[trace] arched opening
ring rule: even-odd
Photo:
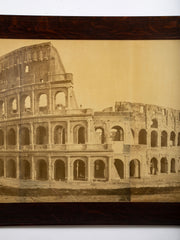
[[[4,162],[1,158],[0,160],[0,177],[3,177],[4,175]]]
[[[104,129],[100,127],[99,127],[95,128],[95,129],[97,141],[99,144],[104,144],[105,140]]]
[[[178,144],[176,145],[180,146],[180,131],[178,134]]]
[[[141,144],[146,145],[147,143],[147,133],[145,129],[141,129],[139,133],[139,144]]]
[[[20,143],[23,147],[25,145],[29,145],[30,143],[30,138],[29,129],[27,127],[24,127],[20,128],[19,136],[20,140]]]
[[[161,173],[167,173],[168,171],[168,163],[166,158],[162,158],[161,161]]]
[[[16,98],[12,98],[10,101],[11,109],[12,114],[13,113],[17,113],[17,102]]]
[[[40,180],[48,180],[48,169],[47,164],[45,160],[41,159],[42,160],[38,160],[37,165],[37,179]]]
[[[24,111],[26,112],[30,112],[31,110],[31,100],[30,96],[26,96],[24,100]]]
[[[156,131],[152,131],[151,134],[151,147],[157,147],[158,135]]]
[[[94,178],[105,178],[105,163],[101,160],[96,160],[94,163]]]
[[[30,179],[31,177],[31,168],[30,164],[28,160],[22,160],[21,163],[20,167],[21,167],[20,175],[21,179]]]
[[[130,165],[130,177],[133,178],[140,178],[140,164],[139,160],[135,159],[133,160],[131,160]]]
[[[152,128],[158,128],[158,123],[157,119],[152,119],[151,129]]]
[[[74,173],[73,171],[74,180],[85,180],[85,162],[81,160],[75,160],[73,165]]]
[[[47,144],[48,143],[48,139],[47,132],[46,128],[42,126],[39,126],[36,130],[36,144],[41,145]]]
[[[4,144],[4,134],[3,130],[0,130],[0,146],[3,146]]]
[[[14,129],[12,127],[8,132],[7,141],[8,145],[16,145],[16,133]]]
[[[15,160],[11,159],[7,161],[6,172],[6,177],[11,178],[16,178],[16,164]]]
[[[175,173],[176,172],[175,163],[175,159],[173,157],[171,160],[171,173]]]
[[[54,179],[57,181],[61,180],[62,181],[66,180],[65,179],[65,165],[64,161],[60,160],[56,160],[55,162],[54,171]]]
[[[167,147],[167,132],[166,131],[162,131],[161,134],[161,146],[163,147]]]
[[[43,112],[47,111],[47,94],[41,94],[39,97],[39,111]]]
[[[5,114],[5,110],[4,101],[0,101],[0,116],[6,115]]]
[[[118,174],[121,180],[122,179],[124,178],[124,165],[122,161],[123,160],[115,159],[114,164]]]
[[[66,97],[64,92],[58,92],[55,96],[55,108],[58,110],[62,110],[66,105]]]
[[[79,144],[85,144],[85,127],[84,127],[80,125],[76,126],[74,128],[74,143]]]
[[[175,132],[172,131],[170,135],[170,138],[171,146],[175,146],[175,136],[176,138]]]
[[[65,130],[61,125],[60,127],[59,125],[55,127],[54,132],[54,144],[65,144]]]
[[[157,174],[158,170],[158,162],[156,158],[152,158],[151,160],[150,167],[150,174],[155,175]]]
[[[110,136],[112,141],[124,141],[124,133],[123,129],[119,126],[115,126],[111,128],[111,135]]]

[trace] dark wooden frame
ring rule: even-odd
[[[0,38],[23,39],[112,39],[180,39],[180,17],[73,17],[23,16],[0,16]],[[15,225],[107,225],[117,225],[121,224],[130,225],[175,225],[180,224],[180,203],[10,203],[0,203],[0,226]]]

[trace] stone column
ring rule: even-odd
[[[111,177],[112,163],[112,157],[109,157],[108,160],[108,181],[111,181],[112,180]]]
[[[4,159],[4,176],[6,179],[6,163],[7,159],[5,157]]]
[[[161,147],[161,131],[157,131],[158,137],[157,142],[157,146],[160,147]]]
[[[67,89],[67,93],[66,102],[67,100],[66,105],[68,109],[71,108],[70,103],[70,102],[71,88],[69,88]]]
[[[52,113],[54,109],[53,110],[53,105],[52,92],[51,87],[49,90],[49,100],[48,98],[49,102],[48,100],[49,107],[48,105],[49,109],[49,112]]]
[[[19,170],[20,166],[19,162],[20,164],[19,157],[18,155],[16,158],[16,178],[18,178],[19,180],[20,176],[20,168]]]
[[[17,133],[16,140],[16,147],[18,151],[20,147],[19,131],[20,127],[18,126],[20,125],[17,125],[16,130],[16,135]]]
[[[34,150],[34,127],[32,122],[30,125],[30,130],[31,142],[32,150]]]
[[[66,163],[67,167],[66,176],[67,181],[71,181],[72,179],[71,173],[72,175],[71,168],[71,163],[69,155],[67,158],[67,165]]]
[[[92,158],[88,157],[88,169],[87,180],[90,181],[91,181],[91,159]]]
[[[124,164],[124,174],[125,172],[124,177],[125,179],[129,179],[130,178],[129,167],[129,158],[130,157],[126,156],[123,158],[125,159]]]
[[[32,97],[31,101],[32,107],[32,114],[35,115],[35,99],[34,90],[32,90]]]
[[[36,172],[35,161],[34,156],[32,156],[31,161],[32,164],[31,167],[32,165],[31,170],[31,176],[32,180],[36,180]]]
[[[50,148],[52,148],[52,135],[51,122],[48,122],[48,136],[49,134],[48,139],[48,143]]]
[[[71,121],[67,120],[67,132],[66,137],[67,135],[66,143],[69,144],[72,142],[71,139],[71,135],[70,126],[70,122]]]
[[[52,169],[51,158],[49,154],[48,159],[48,165],[47,163],[48,169],[48,178],[51,182],[52,178]]]

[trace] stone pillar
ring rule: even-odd
[[[67,158],[67,169],[66,173],[67,171],[66,176],[67,181],[71,181],[72,179],[71,173],[72,175],[71,170],[71,163],[69,155]]]
[[[130,178],[129,169],[129,158],[130,157],[126,156],[123,158],[125,159],[124,164],[124,177],[125,179],[129,179]]]
[[[109,157],[108,160],[108,181],[111,181],[112,180],[111,177],[112,163],[112,157]]]
[[[6,179],[6,163],[7,159],[5,157],[4,159],[4,176]]]
[[[32,97],[31,101],[32,107],[32,114],[35,115],[35,100],[34,89],[32,92]]]
[[[54,109],[53,110],[53,105],[52,92],[51,87],[49,90],[49,100],[48,98],[49,102],[48,100],[49,107],[48,105],[49,109],[49,112],[52,113],[52,112]]]
[[[36,166],[34,156],[32,156],[31,161],[32,164],[31,167],[32,165],[31,170],[31,176],[32,180],[36,180]]]
[[[48,136],[49,134],[48,139],[48,143],[50,148],[52,148],[52,135],[51,122],[48,122]]]
[[[134,144],[136,145],[140,144],[138,142],[139,130],[135,128],[134,131]]]
[[[66,99],[67,103],[66,101],[66,106],[68,109],[71,108],[70,104],[71,106],[70,102],[71,90],[71,88],[68,88],[67,91],[67,95]]]
[[[20,109],[20,94],[17,94],[17,104],[18,114],[20,115],[21,114]]]
[[[158,131],[157,134],[158,134],[157,145],[159,147],[161,147],[161,131]]]
[[[149,131],[151,130],[147,131],[147,146],[150,147],[151,147],[151,131]]]
[[[20,130],[19,125],[17,125],[16,130],[16,135],[17,133],[16,140],[16,147],[18,151],[20,147],[19,131],[19,128]]]
[[[52,163],[50,155],[48,157],[48,165],[47,163],[48,167],[48,178],[51,182],[52,178]]]
[[[88,169],[87,180],[90,181],[91,181],[91,159],[92,158],[88,157]]]
[[[34,150],[34,127],[32,122],[30,125],[30,132],[31,140],[32,150]]]
[[[20,176],[20,166],[19,162],[20,164],[19,157],[18,155],[16,158],[16,178],[18,178],[19,180]]]
[[[70,122],[71,121],[67,120],[67,132],[66,137],[67,135],[66,143],[68,144],[72,143],[71,138],[70,124]]]

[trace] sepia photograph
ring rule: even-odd
[[[0,53],[0,203],[53,202],[180,202],[180,67],[180,40],[60,40],[0,39],[1,48]]]

